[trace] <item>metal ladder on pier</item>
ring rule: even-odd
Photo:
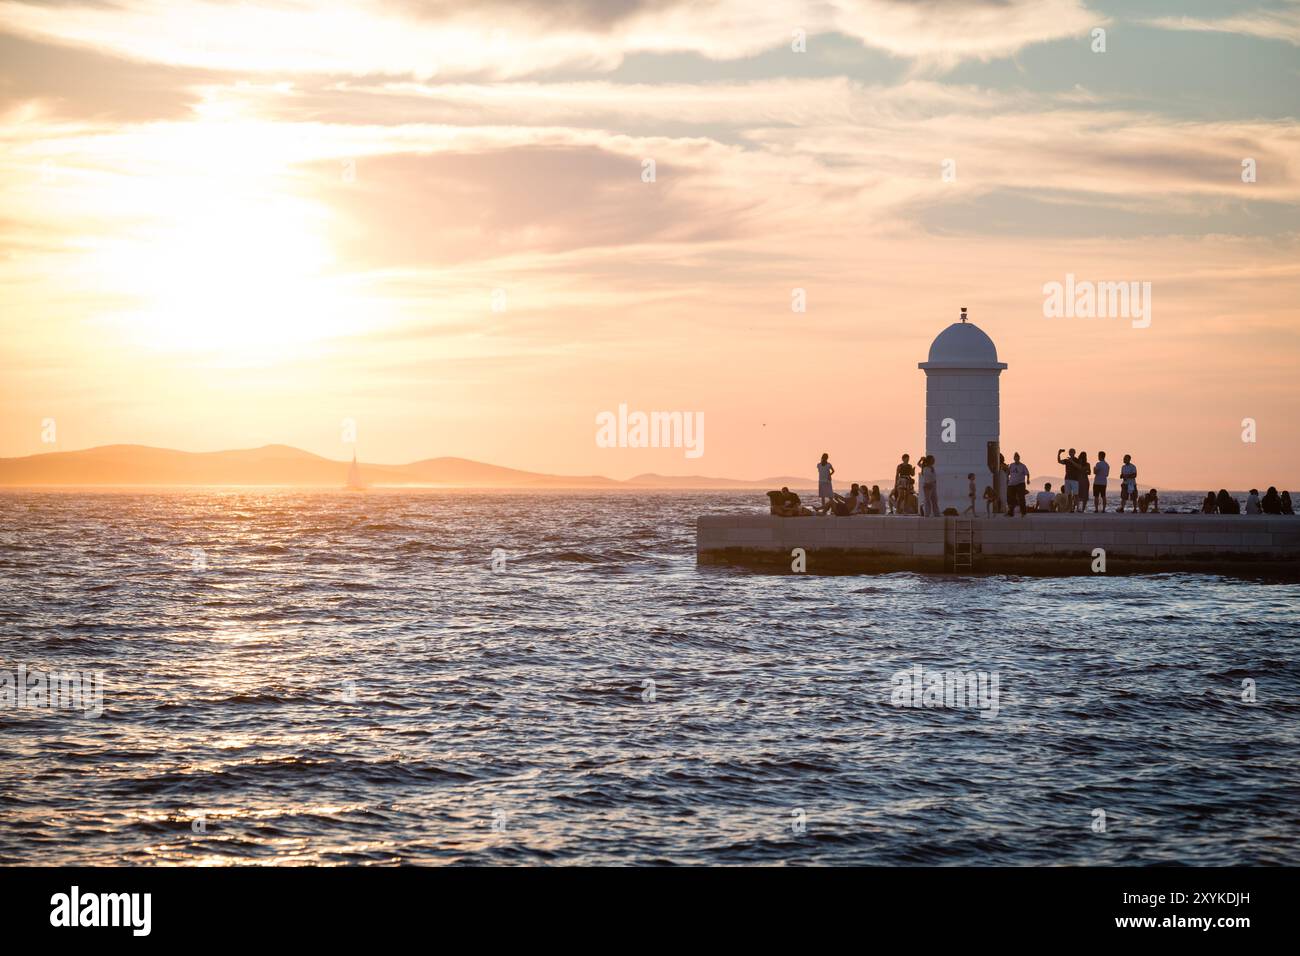
[[[967,573],[973,571],[974,519],[967,517],[957,517],[955,521],[955,532],[953,557],[953,572],[958,573]]]

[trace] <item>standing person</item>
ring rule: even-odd
[[[926,514],[931,517],[938,517],[937,478],[935,467],[935,457],[929,454],[923,458],[923,464],[921,476],[922,488],[924,494]]]
[[[974,516],[976,513],[977,487],[974,473],[968,473],[968,491],[969,505],[965,512]]]
[[[917,461],[917,480],[916,484],[917,504],[917,513],[921,516],[926,516],[927,500],[926,502],[924,487],[926,479],[926,469],[928,465],[928,456],[924,455]]]
[[[1008,502],[1008,477],[1009,467],[1004,455],[999,453],[998,469],[994,476],[994,512],[1003,513],[1007,510]]]
[[[830,462],[828,453],[823,453],[817,466],[818,476],[818,492],[822,505],[822,509],[826,508],[828,503],[834,496],[832,480],[834,469]]]
[[[1086,451],[1080,451],[1077,464],[1079,485],[1078,498],[1078,511],[1086,514],[1086,507],[1091,497],[1089,480],[1093,470],[1088,460]]]
[[[1110,465],[1105,459],[1105,451],[1098,451],[1098,460],[1093,467],[1093,482],[1094,512],[1105,512],[1107,504],[1106,495],[1108,477]]]
[[[1137,476],[1137,469],[1131,460],[1131,455],[1125,454],[1120,474],[1121,486],[1121,501],[1119,513],[1123,513],[1125,500],[1131,501],[1133,506],[1132,510],[1135,514],[1138,509]]]
[[[1030,476],[1027,468],[1021,461],[1019,453],[1015,452],[1013,456],[1013,461],[1008,467],[1007,479],[1008,497],[1008,517],[1014,517],[1015,508],[1019,506],[1023,518],[1026,513],[1026,498],[1027,482]]]
[[[1059,449],[1057,462],[1064,466],[1065,474],[1061,493],[1066,501],[1065,511],[1073,511],[1074,500],[1078,493],[1078,462],[1075,449],[1071,448],[1067,458],[1061,458],[1066,449]]]
[[[909,455],[905,453],[896,469],[894,496],[897,502],[896,513],[905,513],[906,509],[907,496],[912,492],[914,484],[915,468],[910,463]]]

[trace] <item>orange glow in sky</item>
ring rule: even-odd
[[[1167,21],[1147,5],[1018,0],[997,6],[955,3],[941,16],[885,0],[810,6],[803,21],[751,4],[413,4],[254,5],[154,0],[49,5],[4,1],[0,14],[0,457],[128,442],[203,451],[285,443],[338,459],[350,457],[339,423],[354,419],[362,458],[393,463],[448,454],[536,471],[571,474],[809,475],[823,450],[846,478],[889,475],[901,452],[923,452],[924,361],[930,341],[965,307],[999,347],[1003,444],[1045,475],[1062,445],[1134,455],[1149,483],[1176,489],[1299,487],[1300,141],[1295,79],[1300,25],[1255,36],[1247,16]],[[595,440],[597,416],[621,405],[705,414],[708,450],[602,448]],[[1066,278],[1152,283],[1152,321],[1045,317],[1043,286]],[[57,443],[41,441],[46,420],[58,422]],[[1095,51],[1094,28],[1108,30],[1107,50]],[[1256,441],[1242,441],[1244,419],[1255,421]]]

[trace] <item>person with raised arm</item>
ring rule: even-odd
[[[1066,511],[1072,511],[1079,487],[1078,476],[1078,461],[1074,447],[1069,449],[1068,457],[1062,458],[1066,450],[1062,448],[1058,450],[1057,463],[1064,466],[1064,478],[1061,493],[1067,501]]]

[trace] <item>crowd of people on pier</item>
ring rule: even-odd
[[[1289,490],[1280,493],[1271,485],[1261,499],[1258,489],[1251,489],[1248,494],[1245,506],[1245,514],[1295,515]],[[1208,492],[1201,508],[1202,514],[1241,514],[1242,510],[1240,503],[1224,489],[1220,489],[1218,493]]]
[[[969,504],[961,514],[977,515],[977,500],[982,497],[985,514],[1012,517],[1017,513],[1085,513],[1091,501],[1095,514],[1108,511],[1112,469],[1104,451],[1099,451],[1095,461],[1089,460],[1087,451],[1059,448],[1056,462],[1063,467],[1064,479],[1056,492],[1048,481],[1029,504],[1030,471],[1016,451],[1010,464],[999,454],[998,469],[980,497],[975,473],[967,474]],[[895,470],[893,487],[884,493],[879,486],[853,482],[847,496],[835,493],[833,478],[835,470],[826,452],[817,464],[819,505],[811,508],[787,487],[767,493],[772,514],[786,517],[818,515],[940,515],[935,455],[925,455],[914,465],[905,453]],[[1160,513],[1159,490],[1139,492],[1137,467],[1130,454],[1124,454],[1118,474],[1118,513]],[[1294,515],[1290,493],[1270,487],[1261,499],[1258,489],[1251,489],[1245,504],[1245,514]],[[1242,514],[1242,505],[1223,488],[1207,494],[1199,511],[1205,514]]]

